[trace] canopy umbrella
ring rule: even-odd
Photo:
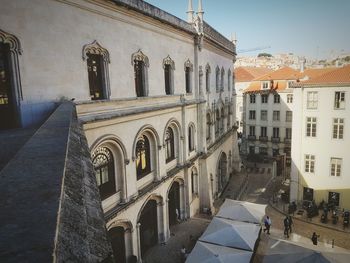
[[[216,215],[218,217],[234,220],[252,223],[260,224],[262,221],[265,214],[266,205],[262,205],[248,202],[241,201],[229,199],[226,199],[219,211]]]
[[[275,240],[271,239],[269,242],[269,248],[263,258],[262,262],[267,263],[281,262],[292,263],[296,262],[305,263],[325,263],[332,262],[336,263],[349,262],[350,253],[336,251],[332,252],[324,250],[315,246],[318,250],[311,249],[304,245],[302,246],[281,240]]]
[[[248,250],[253,251],[256,241],[259,236],[260,229],[261,229],[260,225],[237,221],[234,221],[222,218],[214,217],[209,225],[206,230],[199,239],[201,241],[220,245],[234,248]]]
[[[231,262],[240,263],[249,263],[253,252],[249,251],[231,248],[217,245],[198,241],[190,254],[187,259],[185,263],[199,263],[197,262],[206,263],[233,263]]]

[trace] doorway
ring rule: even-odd
[[[180,186],[178,182],[174,182],[171,187],[169,191],[168,197],[169,203],[168,201],[169,207],[169,226],[175,225],[180,219]]]
[[[139,219],[140,225],[140,235],[141,253],[142,258],[150,248],[157,244],[158,239],[157,220],[157,202],[154,200],[149,200],[143,209],[141,213],[140,220]]]

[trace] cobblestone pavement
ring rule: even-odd
[[[246,191],[241,200],[263,204],[268,204],[266,214],[271,217],[272,222],[271,237],[283,239],[283,220],[285,216],[282,212],[269,205],[269,200],[271,199],[273,194],[279,187],[282,178],[272,178],[271,170],[271,164],[258,164],[256,169],[252,163],[247,164],[248,169],[244,170],[238,175],[234,175],[220,198],[215,203],[216,208],[219,208],[225,198],[234,198],[238,190],[242,185],[248,174],[248,183]],[[181,262],[180,255],[180,250],[183,244],[190,252],[196,241],[205,230],[209,223],[211,218],[205,215],[199,215],[171,228],[172,234],[166,245],[158,245],[152,248],[147,254],[144,260],[147,263],[177,263]],[[308,242],[313,232],[316,232],[320,237],[320,242],[324,242],[326,246],[331,246],[333,238],[335,246],[350,249],[350,234],[342,231],[339,231],[322,226],[300,220],[295,217],[293,228],[293,237],[291,239],[299,240],[303,239],[303,242]],[[270,237],[262,233],[261,240],[259,246],[260,252],[264,247],[264,243]],[[194,238],[190,241],[190,235]]]

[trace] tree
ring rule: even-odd
[[[258,57],[272,57],[272,55],[268,53],[260,53],[259,52]]]

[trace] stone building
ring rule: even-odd
[[[350,127],[349,121],[350,113],[350,98],[349,94],[350,84],[350,66],[346,66],[342,68],[332,68],[320,71],[314,77],[299,83],[293,84],[293,94],[294,98],[292,151],[291,182],[290,195],[291,201],[315,200],[317,204],[323,200],[327,203],[331,203],[341,208],[350,209],[350,181],[349,177],[350,169],[350,165],[348,151],[350,143],[349,131]],[[308,74],[309,78],[313,74]]]
[[[94,169],[109,238],[117,262],[126,262],[133,254],[141,261],[148,249],[157,243],[166,242],[170,236],[170,227],[178,221],[191,217],[197,213],[213,208],[213,203],[223,190],[229,178],[239,166],[235,121],[235,90],[232,75],[235,58],[235,45],[219,33],[204,21],[201,0],[196,15],[192,7],[192,0],[188,1],[188,22],[184,21],[141,0],[93,0],[34,0],[29,3],[19,0],[2,0],[0,14],[0,66],[2,81],[0,103],[1,129],[28,127],[41,123],[51,114],[62,101],[74,101],[73,111],[83,129],[81,143],[86,140]],[[73,254],[80,251],[69,251]]]
[[[244,91],[243,96],[244,114],[243,112],[244,124],[243,131],[245,142],[242,149],[248,154],[259,154],[271,157],[285,154],[289,163],[290,159],[292,132],[292,115],[293,91],[290,87],[291,84],[299,80],[302,76],[300,72],[287,67],[285,67],[255,79]]]

